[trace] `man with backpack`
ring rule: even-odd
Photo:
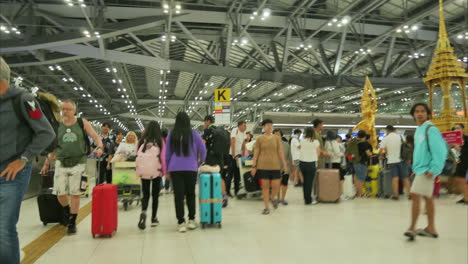
[[[366,140],[367,135],[365,131],[361,130],[357,133],[357,137],[348,142],[347,146],[346,155],[349,161],[352,163],[355,174],[356,196],[361,197],[363,196],[362,192],[365,180],[367,176],[368,170],[368,164],[369,158],[372,154],[372,147]]]
[[[383,139],[380,146],[379,153],[380,159],[384,159],[384,153],[386,154],[387,164],[390,170],[392,179],[392,185],[393,195],[392,200],[399,200],[399,180],[401,179],[404,184],[406,193],[409,194],[410,187],[410,182],[408,176],[409,173],[407,165],[407,161],[410,155],[408,151],[412,151],[406,144],[401,136],[399,136],[396,130],[393,126],[389,125],[386,128],[387,135]]]
[[[20,263],[20,253],[18,235],[16,226],[18,221],[22,199],[28,188],[32,169],[32,161],[35,156],[41,153],[55,138],[55,134],[52,127],[46,118],[33,95],[25,90],[10,86],[10,68],[0,56],[0,118],[2,127],[0,130],[0,263],[9,263],[16,264]],[[19,102],[15,106],[15,101]]]
[[[404,234],[412,241],[416,235],[438,238],[438,234],[435,228],[435,215],[433,195],[435,178],[443,171],[448,152],[447,145],[440,132],[430,121],[432,112],[428,105],[423,103],[417,103],[412,108],[410,112],[418,126],[415,133],[415,141],[413,163],[413,170],[415,177],[411,189],[412,208],[411,223],[410,227]],[[426,207],[426,212],[428,219],[428,226],[423,229],[416,230],[417,221],[420,214],[420,197],[424,196]]]
[[[225,163],[225,157],[229,155],[229,135],[227,131],[220,127],[215,126],[215,118],[211,115],[207,115],[204,120],[204,132],[202,138],[206,146],[207,152],[207,156],[205,162],[206,165],[213,166],[219,166],[220,173],[222,177],[222,185],[223,203],[223,207],[227,207],[228,203],[228,198],[226,190],[226,185],[225,181],[227,177],[228,173],[228,167]]]
[[[59,126],[57,135],[58,143],[58,147],[56,151],[49,154],[41,171],[46,175],[51,161],[56,160],[53,192],[57,197],[64,210],[64,217],[62,224],[68,227],[68,234],[72,234],[76,233],[76,220],[80,205],[80,198],[82,186],[82,177],[85,172],[87,157],[90,153],[90,143],[88,137],[89,136],[93,139],[97,146],[95,150],[97,157],[101,156],[103,152],[103,145],[99,136],[94,130],[91,125],[87,120],[74,117],[77,111],[75,103],[71,100],[65,100],[62,104],[62,121]]]

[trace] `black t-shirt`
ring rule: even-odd
[[[460,156],[460,160],[464,162],[468,162],[468,136],[465,135],[463,136],[464,144],[461,148]]]
[[[367,164],[369,161],[369,157],[366,153],[367,150],[369,150],[372,152],[373,149],[371,145],[366,141],[362,142],[361,141],[358,145],[359,153],[361,157],[360,163]]]

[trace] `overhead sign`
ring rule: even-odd
[[[463,143],[463,135],[461,131],[452,131],[450,132],[442,132],[442,136],[446,141],[449,145],[462,145]]]
[[[215,89],[215,93],[214,96],[215,102],[230,102],[230,90],[229,88],[227,89]]]

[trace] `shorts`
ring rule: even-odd
[[[365,182],[368,172],[368,169],[366,165],[367,164],[363,164],[358,162],[353,164],[354,170],[356,173],[357,179],[362,182]]]
[[[454,177],[465,178],[468,172],[468,161],[461,161],[461,162],[457,164],[456,170],[454,176]]]
[[[300,170],[299,164],[300,166],[300,160],[294,160],[293,162],[295,169]]]
[[[429,198],[433,196],[434,186],[434,179],[430,178],[428,178],[424,175],[416,175],[412,184],[410,192],[411,193],[417,194],[425,197],[429,197]]]
[[[281,171],[279,170],[257,170],[257,172],[256,176],[261,179],[264,180],[276,180],[281,179]]]
[[[288,185],[289,179],[289,174],[282,174],[281,183],[281,185],[286,186]]]
[[[404,161],[396,163],[388,164],[388,166],[390,170],[392,178],[396,178],[407,179],[409,175],[408,166],[406,162]]]
[[[58,195],[81,195],[81,189],[80,191],[81,183],[81,177],[84,173],[86,168],[86,163],[76,165],[76,166],[68,168],[62,166],[60,161],[58,159],[55,164],[55,170],[54,181],[53,194]]]

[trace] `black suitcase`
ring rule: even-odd
[[[64,216],[63,208],[59,202],[56,195],[52,194],[52,189],[53,183],[54,171],[49,171],[48,175],[42,176],[41,181],[42,188],[41,189],[41,193],[38,195],[37,200],[41,222],[45,225],[49,223],[58,223],[62,221]]]
[[[252,192],[257,191],[261,189],[258,183],[257,177],[252,176],[251,172],[247,172],[243,174],[244,179],[245,189],[247,192]]]

